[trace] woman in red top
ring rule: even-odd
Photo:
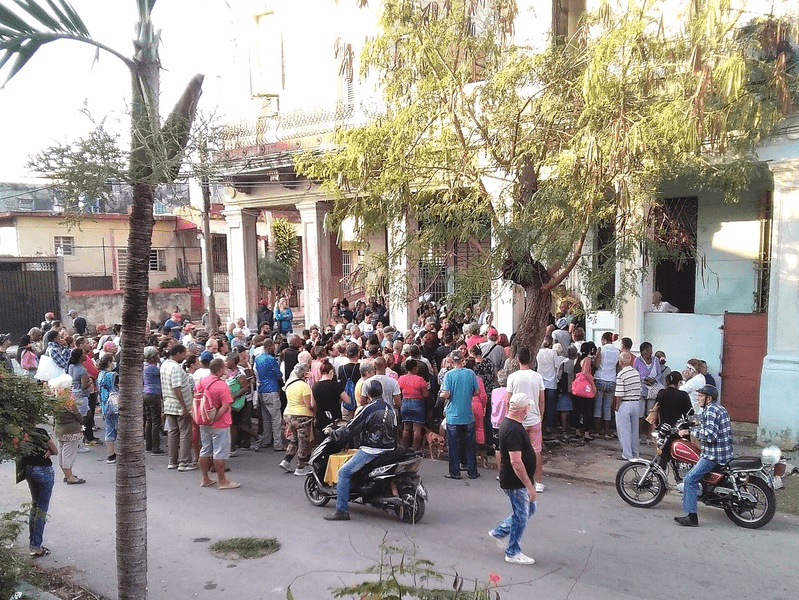
[[[408,449],[411,436],[413,430],[413,449],[417,451],[421,450],[422,442],[422,429],[425,413],[425,401],[429,395],[427,383],[418,373],[418,362],[413,359],[408,359],[405,364],[407,373],[398,378],[398,382],[402,395],[402,404],[401,413],[403,425],[402,439],[401,444]]]

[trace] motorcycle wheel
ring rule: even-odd
[[[630,462],[621,467],[616,476],[616,488],[619,495],[629,505],[639,508],[651,508],[658,504],[666,494],[666,482],[662,475],[653,470],[646,464]],[[639,485],[640,481],[647,469],[651,469],[645,480]]]
[[[412,524],[418,523],[423,518],[425,511],[425,500],[417,494],[415,486],[407,485],[402,485],[398,487],[398,494],[403,503],[403,507],[401,510],[402,518],[402,522]]]
[[[750,477],[748,482],[739,486],[740,493],[745,497],[737,501],[734,507],[724,508],[728,518],[740,527],[754,529],[762,527],[771,521],[776,511],[776,496],[770,486],[760,478]]]
[[[330,498],[322,493],[314,476],[311,474],[306,477],[304,486],[305,494],[307,498],[314,506],[323,507],[329,502]]]

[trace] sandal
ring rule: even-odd
[[[51,554],[51,552],[49,548],[42,546],[40,552],[31,551],[30,553],[30,557],[35,559],[36,558],[40,558],[47,555]]]
[[[71,485],[82,484],[86,482],[86,480],[81,478],[77,478],[74,480],[68,480],[65,482],[69,485]]]

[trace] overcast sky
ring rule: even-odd
[[[94,126],[80,112],[85,104],[96,120],[106,118],[109,130],[122,131],[128,128],[127,108],[130,96],[130,79],[123,63],[110,54],[101,53],[99,63],[94,63],[95,52],[91,46],[71,41],[57,41],[43,47],[0,92],[0,181],[28,181],[33,175],[25,167],[29,156],[50,145],[85,135]],[[163,69],[161,80],[161,115],[167,114],[192,76],[199,72],[206,75],[200,106],[201,111],[211,112],[225,100],[227,114],[249,101],[249,82],[246,69],[248,50],[246,38],[248,31],[247,15],[230,9],[242,6],[242,0],[158,0],[153,13],[153,23],[163,31],[160,55]],[[72,0],[72,4],[83,19],[93,37],[127,56],[131,56],[136,12],[136,0]],[[0,0],[0,4],[11,6],[11,0]],[[7,73],[7,68],[2,71],[3,81]]]

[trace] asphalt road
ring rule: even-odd
[[[199,471],[182,473],[166,470],[166,456],[147,456],[150,599],[284,599],[289,584],[296,600],[331,598],[330,588],[357,580],[354,573],[375,564],[382,540],[417,549],[419,556],[432,560],[445,577],[442,587],[450,587],[454,574],[486,584],[492,571],[502,577],[497,588],[503,600],[537,598],[583,600],[670,599],[680,596],[695,599],[727,598],[761,600],[795,599],[799,594],[799,518],[780,514],[764,529],[752,531],[735,527],[721,511],[700,507],[701,528],[687,530],[674,525],[672,517],[681,513],[679,497],[672,491],[655,510],[638,510],[623,504],[612,487],[550,478],[523,540],[523,551],[537,560],[534,566],[508,565],[486,532],[508,513],[507,501],[494,478],[497,471],[483,470],[480,480],[445,480],[446,463],[426,460],[421,472],[430,498],[422,523],[407,526],[376,509],[354,506],[351,522],[326,522],[321,517],[333,507],[316,508],[305,499],[301,480],[277,468],[281,455],[266,449],[260,453],[244,452],[229,461],[232,479],[241,483],[241,489],[228,491],[199,487]],[[114,467],[105,463],[105,450],[99,447],[78,456],[74,471],[88,482],[81,486],[66,486],[58,469],[45,542],[53,554],[41,560],[54,567],[74,567],[76,579],[107,598],[116,598],[116,571],[114,549]],[[257,560],[232,561],[215,558],[208,549],[212,541],[237,536],[277,537],[283,547],[276,554]],[[14,508],[29,498],[26,484],[13,485],[13,464],[0,464],[0,509]]]

